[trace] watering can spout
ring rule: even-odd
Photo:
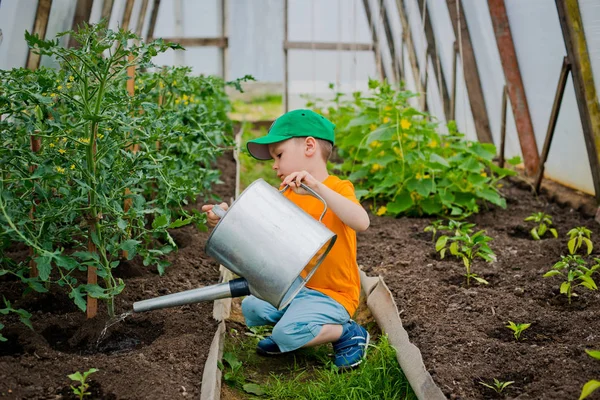
[[[133,303],[133,312],[142,312],[171,307],[195,303],[203,301],[211,301],[223,298],[246,296],[250,294],[248,282],[245,278],[238,278],[225,283],[199,288],[140,301]]]

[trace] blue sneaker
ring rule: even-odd
[[[256,350],[258,354],[263,355],[278,355],[282,353],[277,344],[273,341],[270,336],[263,339],[258,342]]]
[[[334,364],[341,369],[349,369],[358,366],[363,360],[366,355],[368,345],[370,340],[370,336],[367,330],[353,321],[350,322],[343,325],[343,333],[339,340],[333,343],[333,348],[335,352]]]

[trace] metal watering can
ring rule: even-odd
[[[311,277],[327,255],[336,241],[337,235],[320,223],[327,210],[327,204],[318,194],[302,183],[302,188],[323,202],[324,206],[319,222],[282,195],[289,186],[279,190],[272,187],[261,178],[250,185],[226,211],[217,206],[211,210],[221,218],[206,242],[205,249],[207,254],[241,277],[228,282],[136,302],[132,305],[134,312],[140,312],[230,297],[237,297],[251,294],[271,304],[280,310],[285,308]]]

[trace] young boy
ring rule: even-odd
[[[272,355],[307,347],[332,342],[335,353],[334,363],[341,369],[354,367],[362,362],[369,340],[368,332],[351,319],[358,305],[360,289],[359,273],[356,258],[356,231],[365,231],[370,223],[368,215],[356,198],[352,183],[329,174],[326,165],[334,144],[334,125],[324,117],[310,110],[294,110],[283,115],[276,120],[266,136],[247,142],[247,149],[254,158],[261,160],[274,159],[273,167],[283,186],[288,185],[292,188],[284,193],[286,197],[315,218],[319,218],[324,205],[300,187],[301,182],[316,192],[327,202],[328,210],[321,222],[337,235],[337,240],[328,255],[305,286],[285,309],[279,311],[272,305],[253,296],[246,297],[242,303],[242,311],[248,326],[274,325],[272,335],[258,342],[257,353],[265,355]],[[206,205],[201,208],[208,213],[208,225],[215,226],[219,219],[212,211],[212,205]]]

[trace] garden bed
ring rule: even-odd
[[[498,257],[495,263],[475,262],[473,272],[486,279],[490,285],[476,285],[466,288],[462,261],[448,255],[442,261],[436,252],[431,233],[422,231],[434,220],[427,218],[397,218],[371,216],[371,228],[358,236],[358,261],[368,275],[381,275],[394,295],[402,320],[411,340],[421,351],[426,368],[447,397],[453,399],[517,398],[522,399],[577,399],[586,381],[600,377],[600,363],[587,355],[584,349],[600,349],[600,294],[580,287],[576,290],[581,294],[569,305],[566,296],[559,294],[560,278],[542,278],[544,274],[567,252],[567,231],[580,225],[592,230],[592,239],[596,244],[592,256],[600,257],[599,228],[592,218],[572,209],[549,202],[546,196],[537,197],[513,183],[506,183],[502,190],[507,199],[507,210],[493,206],[468,220],[494,239],[489,245]],[[532,226],[522,221],[537,210],[551,215],[560,237],[535,241],[528,234]],[[489,383],[494,379],[515,382],[500,395],[478,383],[482,381]],[[523,332],[521,341],[516,341],[506,325],[509,320],[518,323],[532,323],[531,327]],[[600,399],[599,392],[593,394],[589,399]]]
[[[104,303],[99,308],[99,316],[93,320],[86,320],[85,314],[78,310],[64,292],[36,293],[20,298],[21,286],[18,282],[5,279],[0,281],[0,293],[13,303],[13,308],[24,308],[32,313],[31,321],[36,331],[31,331],[10,314],[5,319],[5,327],[2,332],[9,340],[0,344],[0,398],[74,398],[69,387],[73,382],[66,376],[77,371],[83,372],[95,367],[100,371],[90,375],[92,398],[112,399],[168,399],[199,396],[203,369],[218,322],[212,318],[212,302],[203,303],[133,315],[109,328],[105,337],[98,340],[107,319]],[[199,232],[192,225],[169,231],[180,249],[166,257],[172,264],[161,278],[154,267],[144,267],[139,257],[121,264],[115,271],[115,275],[124,279],[126,286],[122,294],[116,298],[116,314],[128,312],[135,301],[217,283],[219,278],[219,265],[204,253],[204,246],[209,233]],[[235,163],[230,153],[221,158],[217,165],[224,183],[215,187],[214,193],[227,201],[235,195]]]

